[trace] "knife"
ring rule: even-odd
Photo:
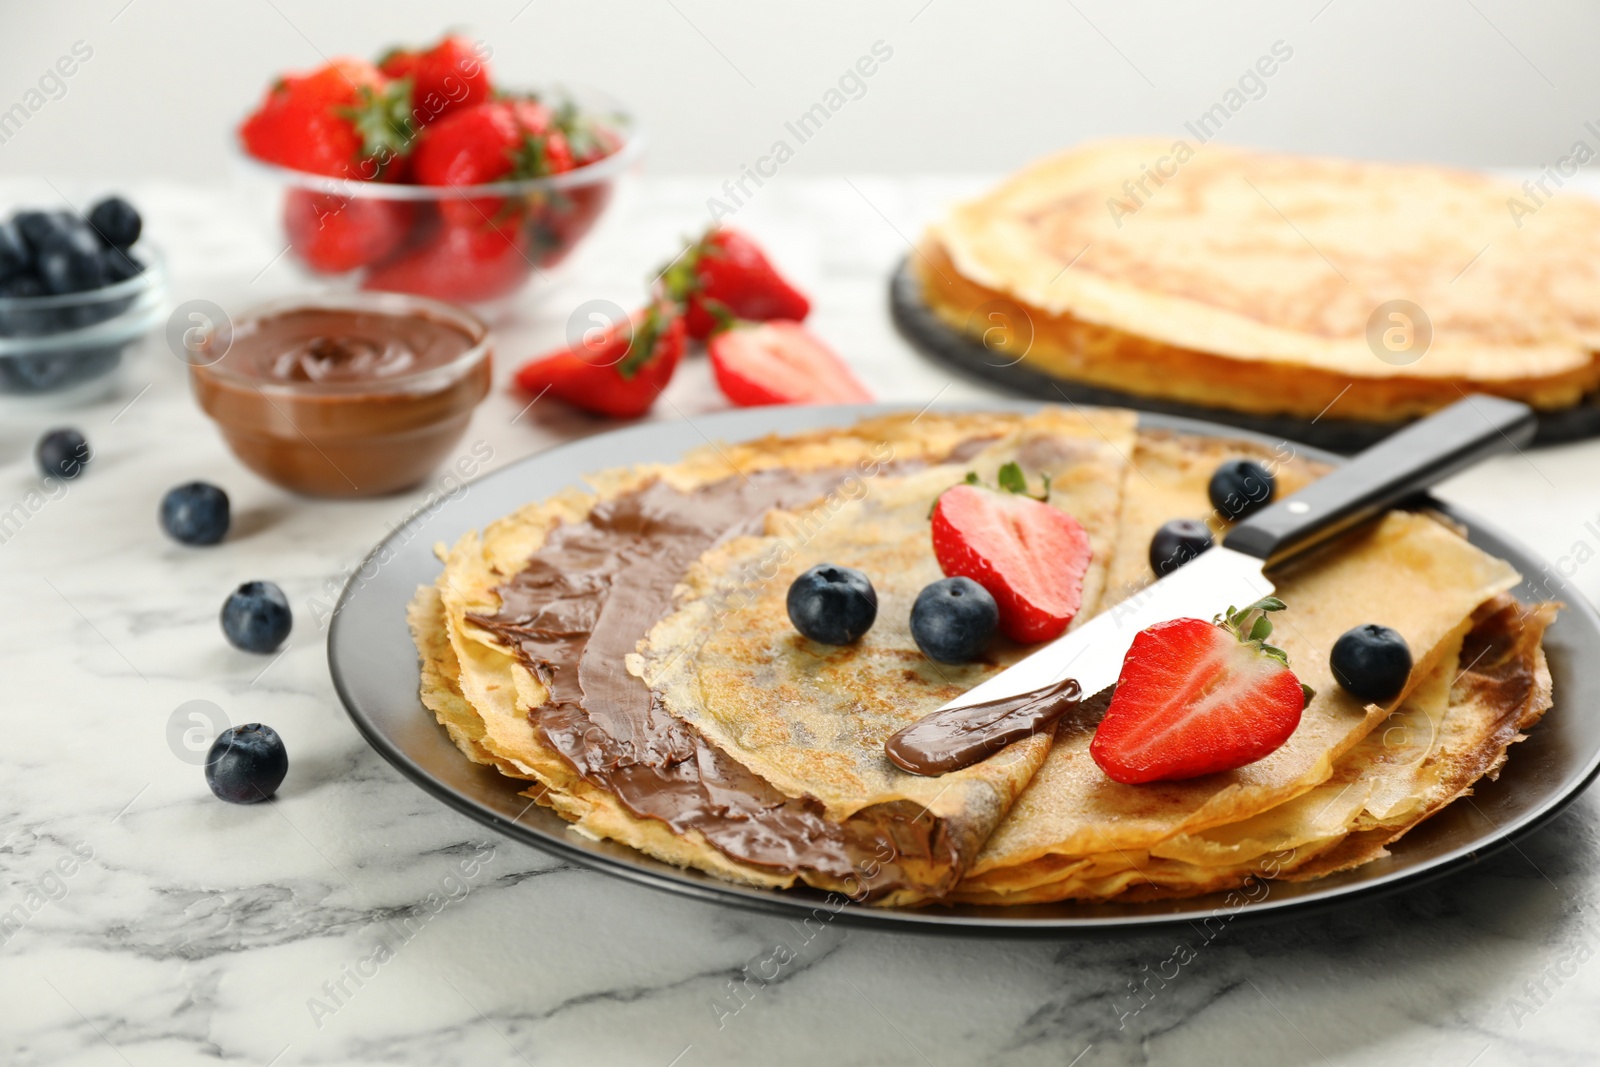
[[[1479,394],[1460,401],[1392,435],[1295,494],[1266,507],[1235,524],[1222,541],[1164,577],[940,708],[941,712],[1030,693],[1070,677],[1076,680],[1085,699],[1116,683],[1133,637],[1153,624],[1179,618],[1210,619],[1228,607],[1248,605],[1275,591],[1269,570],[1332,537],[1370,519],[1486,457],[1529,444],[1537,427],[1533,409],[1522,403]]]

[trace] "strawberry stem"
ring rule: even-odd
[[[1226,612],[1215,617],[1214,624],[1232,634],[1242,643],[1250,645],[1285,666],[1289,666],[1287,653],[1280,649],[1265,642],[1273,631],[1273,625],[1267,613],[1284,610],[1287,606],[1279,598],[1268,596],[1241,609],[1230,606]]]

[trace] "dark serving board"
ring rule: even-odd
[[[909,269],[909,257],[900,261],[890,280],[891,315],[900,333],[923,353],[966,376],[1003,387],[1012,394],[1043,402],[1066,400],[1078,404],[1128,408],[1228,425],[1277,439],[1288,439],[1342,454],[1352,454],[1373,444],[1410,422],[1377,423],[1328,417],[1313,420],[1299,417],[1257,415],[1136,395],[1056,377],[1022,362],[1014,362],[946,324],[923,302],[920,283]],[[1558,412],[1540,413],[1535,445],[1554,444],[1600,436],[1600,394],[1590,394],[1578,407]]]
[[[444,804],[513,839],[630,881],[709,901],[801,919],[824,905],[843,923],[971,936],[1105,934],[1198,922],[1214,915],[1242,921],[1305,915],[1314,910],[1353,904],[1457,872],[1551,820],[1600,773],[1600,674],[1583,668],[1600,660],[1600,619],[1579,590],[1545,568],[1535,554],[1473,516],[1443,507],[1467,529],[1471,541],[1531,576],[1515,592],[1524,600],[1552,598],[1568,604],[1548,633],[1545,644],[1554,680],[1555,706],[1514,752],[1498,780],[1478,782],[1471,804],[1454,803],[1410,832],[1385,859],[1310,882],[1272,882],[1270,895],[1241,904],[1225,893],[1142,903],[1061,903],[1011,907],[948,906],[904,909],[857,906],[809,889],[777,890],[742,886],[657,861],[616,842],[591,840],[572,833],[558,816],[518,795],[519,783],[464,758],[418,698],[419,664],[405,621],[405,608],[418,584],[435,581],[441,566],[429,548],[579,482],[580,473],[679,457],[709,439],[736,442],[775,433],[804,432],[901,410],[893,404],[840,407],[773,407],[746,409],[673,422],[651,422],[560,445],[488,474],[435,508],[422,509],[370,553],[341,594],[328,639],[328,655],[334,686],[357,729],[399,772]],[[1139,425],[1211,436],[1239,436],[1237,431],[1165,415],[1145,414]],[[991,401],[952,409],[1033,411],[1039,403]],[[1301,456],[1339,462],[1327,452],[1296,447]]]

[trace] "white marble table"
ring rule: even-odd
[[[1585,797],[1548,829],[1458,878],[1379,903],[1270,927],[1231,929],[1206,945],[1182,933],[1094,941],[946,939],[828,928],[811,939],[787,921],[685,900],[555,862],[469,822],[411,786],[365,745],[341,711],[329,681],[315,601],[424,494],[362,503],[309,503],[264,484],[235,462],[189,399],[181,364],[154,337],[116,396],[81,410],[8,412],[0,423],[0,511],[37,487],[30,449],[40,431],[62,422],[82,428],[98,453],[88,473],[0,545],[0,664],[0,1042],[5,1065],[368,1064],[1056,1064],[1426,1064],[1595,1063],[1600,939],[1600,797]],[[881,396],[917,405],[983,395],[920,359],[893,332],[885,307],[885,274],[936,206],[974,181],[783,178],[737,215],[815,297],[815,323]],[[718,178],[643,183],[570,273],[516,305],[501,323],[501,370],[562,337],[567,312],[588,297],[637,300],[641,278],[703,221]],[[243,226],[237,199],[215,190],[135,188],[173,262],[175,299],[203,297],[235,310],[299,284],[266,233]],[[1447,486],[1445,497],[1486,514],[1552,558],[1600,549],[1600,442],[1495,461]],[[285,737],[292,767],[275,803],[241,808],[214,800],[191,753],[167,740],[173,711],[192,699],[213,702],[231,722],[267,721]],[[276,660],[235,652],[222,641],[216,615],[228,589],[252,577],[280,582],[297,612],[290,647]],[[520,402],[499,390],[480,410],[468,439],[489,442],[495,468],[599,424],[542,403],[515,420]],[[222,484],[235,502],[236,530],[220,548],[187,550],[163,538],[154,515],[162,491],[192,477]],[[722,406],[701,360],[683,368],[655,417],[690,418]],[[1185,942],[1197,953],[1136,1012],[1132,990]],[[798,954],[771,982],[745,981],[782,941]],[[1581,565],[1575,578],[1592,598],[1600,589],[1600,566]]]

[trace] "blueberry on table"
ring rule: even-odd
[[[107,245],[124,249],[138,241],[142,227],[142,220],[136,209],[122,197],[112,196],[104,199],[93,206],[88,215],[89,225]]]
[[[230,504],[226,492],[211,484],[197,481],[178,486],[168,491],[163,498],[160,507],[160,521],[165,532],[174,539],[185,544],[199,546],[216,544],[222,540],[230,526]]]
[[[1275,493],[1275,478],[1268,469],[1256,461],[1245,459],[1232,459],[1221,464],[1213,474],[1208,487],[1210,501],[1217,510],[1230,520],[1236,520],[1247,516],[1268,504]]]
[[[1198,520],[1181,518],[1169,521],[1161,526],[1152,538],[1149,548],[1149,561],[1152,571],[1160,577],[1174,571],[1201,553],[1213,547],[1214,542],[1211,530],[1205,523]]]
[[[39,441],[36,447],[36,459],[41,472],[46,476],[69,480],[77,477],[91,458],[92,453],[84,436],[74,428],[60,428],[47,432]]]
[[[205,767],[206,781],[215,795],[224,801],[240,804],[256,803],[270,798],[286,776],[288,763],[285,746],[275,730],[258,722],[230,728],[219,734],[208,752]]]
[[[975,659],[987,649],[998,627],[1000,610],[993,596],[981,585],[968,577],[950,577],[929,584],[918,595],[911,610],[910,627],[914,641],[928,658],[943,663],[960,663]]]
[[[76,227],[62,231],[49,239],[37,253],[37,272],[46,289],[55,294],[80,292],[99,288],[106,284],[106,273],[100,244],[91,231]]]
[[[33,259],[33,254],[14,221],[0,221],[0,278],[10,278],[23,272],[31,266]]]
[[[1403,690],[1413,665],[1413,659],[1404,637],[1392,628],[1370,623],[1350,629],[1337,639],[1330,654],[1330,667],[1335,678],[1344,689],[1363,702],[1382,705],[1390,702]]]
[[[805,637],[823,644],[844,645],[856,641],[872,627],[877,613],[877,596],[871,582],[863,572],[852,568],[824,563],[813,567],[798,577],[791,585],[786,598],[787,612],[795,628]]]
[[[221,624],[227,640],[236,647],[244,651],[266,654],[276,651],[291,631],[292,615],[287,599],[279,586],[268,581],[250,581],[239,586],[227,599],[221,613]]]

